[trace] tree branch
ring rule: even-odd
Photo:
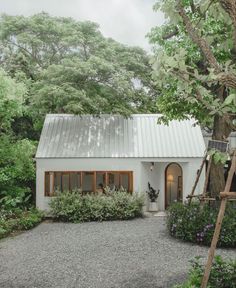
[[[196,12],[196,8],[193,0],[190,0],[190,5],[192,13],[195,13]]]
[[[210,112],[211,111],[216,112],[217,115],[218,113],[211,104],[206,100],[204,98],[201,93],[197,87],[194,88],[195,92],[195,96],[197,100],[203,104],[206,109]],[[192,74],[189,74],[184,71],[176,71],[172,70],[171,73],[181,80],[190,84],[191,86],[191,81],[187,78],[185,77],[188,76]],[[225,118],[227,123],[231,126],[232,130],[234,126],[234,130],[235,128],[235,127],[232,123],[231,118],[236,116],[233,114],[227,113],[226,112],[224,116],[223,114],[223,118]],[[218,91],[218,95],[219,94],[223,93],[224,89],[225,89],[222,85],[220,88],[220,91]],[[217,98],[219,98],[221,103],[223,103],[224,99],[222,95],[222,98],[221,96]]]
[[[220,73],[221,71],[220,67],[214,55],[213,54],[211,49],[206,40],[199,36],[199,31],[195,28],[194,27],[191,22],[185,11],[183,6],[181,2],[183,2],[181,0],[177,0],[177,8],[181,17],[183,21],[183,23],[190,37],[194,43],[198,45],[210,65],[210,67],[214,69],[216,73]]]
[[[162,35],[162,39],[165,40],[167,40],[173,37],[174,36],[178,35],[179,31],[177,26],[173,28],[175,29],[174,30],[168,33]]]
[[[182,0],[177,0],[177,8],[182,19],[188,34],[194,43],[199,47],[209,64],[212,69],[213,67],[215,74],[216,74],[218,79],[217,80],[227,87],[233,88],[236,89],[236,75],[232,73],[227,73],[222,71],[220,66],[215,57],[209,45],[206,40],[202,37],[201,37],[199,32],[197,28],[195,28],[186,13],[182,4]],[[230,2],[232,5],[232,1],[236,0],[219,0],[225,2]],[[235,6],[236,6],[236,2],[235,1]],[[235,15],[235,20],[236,18],[236,14]],[[235,12],[236,13],[236,9]]]
[[[20,45],[17,44],[12,41],[9,40],[5,41],[9,44],[11,44],[15,46],[21,50],[25,51],[25,52],[31,56],[42,69],[42,65],[39,60],[40,59],[38,59],[29,51],[25,48]]]

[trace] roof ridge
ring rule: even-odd
[[[49,113],[45,115],[47,116],[45,117],[72,117],[76,116],[81,117],[91,117],[98,118],[102,116],[120,117],[124,117],[125,119],[125,116],[120,114],[102,114],[98,115],[88,114],[76,114],[58,113]],[[130,114],[131,117],[144,116],[142,117],[153,116],[160,116],[163,114],[154,113],[150,114],[146,113],[148,114]],[[128,118],[130,117],[128,116],[127,116]]]

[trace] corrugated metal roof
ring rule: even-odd
[[[98,118],[90,115],[77,116],[68,114],[50,114],[46,116],[36,155],[36,158],[68,158],[91,157],[132,157],[147,158],[182,157],[202,157],[205,149],[203,137],[199,126],[194,126],[194,120],[175,121],[171,121],[168,126],[157,124],[158,114],[135,114],[130,118],[126,118],[116,115],[102,115]]]

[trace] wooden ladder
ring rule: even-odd
[[[190,195],[187,196],[187,197],[189,200],[188,204],[190,205],[192,201],[193,198],[195,197],[200,199],[200,201],[201,203],[203,198],[204,200],[206,197],[207,187],[209,179],[210,174],[210,170],[212,162],[212,155],[209,156],[209,158],[206,173],[204,184],[203,193],[199,195],[194,195],[196,188],[200,178],[202,172],[205,165],[206,165],[207,161],[207,153],[206,151],[203,159],[199,170],[198,171],[197,176],[192,189]]]

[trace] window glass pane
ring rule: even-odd
[[[96,172],[96,193],[99,195],[103,195],[105,193],[106,181],[106,176],[105,172]]]
[[[70,189],[73,190],[77,190],[81,187],[80,178],[80,173],[78,172],[71,172],[70,175]]]
[[[101,186],[105,188],[106,185],[105,180],[105,172],[97,172],[96,175],[96,186],[97,190],[99,188],[101,188]]]
[[[129,191],[129,174],[127,173],[121,173],[120,176],[121,181],[120,186],[121,186],[127,191]]]
[[[93,191],[93,187],[94,173],[92,172],[83,172],[83,178],[82,191],[85,192],[91,192]]]
[[[61,192],[61,179],[62,173],[60,172],[55,172],[54,175],[54,192]]]
[[[62,177],[62,191],[64,191],[62,192],[69,191],[69,173],[65,173],[65,175],[63,172]]]
[[[45,175],[45,196],[49,196],[50,194],[50,176],[48,172],[46,172]]]
[[[111,172],[109,173],[108,174],[108,186],[109,186],[111,190],[118,190],[119,188],[119,173]]]

